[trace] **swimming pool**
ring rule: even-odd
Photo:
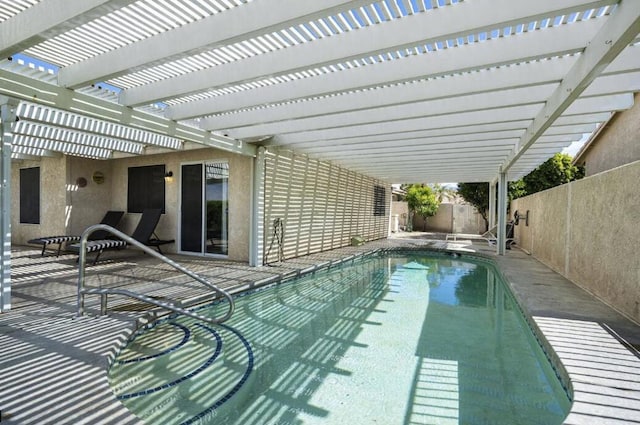
[[[437,254],[408,252],[371,256],[237,297],[235,315],[223,325],[211,326],[183,317],[163,321],[137,334],[118,354],[108,373],[113,392],[128,408],[147,423],[176,424],[548,424],[560,424],[571,406],[569,399],[496,270],[486,261]],[[220,304],[200,309],[203,314],[219,315]]]

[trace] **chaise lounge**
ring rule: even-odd
[[[57,236],[51,236],[32,239],[27,241],[27,243],[32,244],[42,245],[41,257],[45,255],[46,248],[50,245],[59,245],[55,257],[59,256],[63,245],[80,241],[81,236],[73,235],[61,235]],[[116,227],[124,214],[124,211],[113,211],[109,210],[105,215],[100,223],[108,225],[112,227]],[[104,231],[98,231],[91,235],[91,239],[105,239],[110,235]]]
[[[155,229],[161,216],[161,209],[145,209],[131,237],[142,244],[156,248],[160,254],[163,254],[160,247],[162,245],[174,243],[175,239],[167,240],[159,239],[155,234]],[[92,238],[90,234],[86,247],[87,253],[98,252],[92,264],[96,264],[103,251],[111,249],[119,249],[127,247],[127,242],[116,238],[110,239],[106,237],[99,239]],[[79,254],[80,248],[80,244],[76,243],[68,247]],[[108,235],[108,231],[98,230],[92,234],[101,234]]]
[[[511,250],[511,245],[516,244],[516,241],[514,237],[514,228],[515,224],[512,220],[507,222],[506,227],[506,248]],[[498,240],[497,231],[497,226],[494,226],[482,235],[482,238],[486,240],[489,245],[496,245]]]
[[[497,226],[494,226],[488,230],[480,235],[468,234],[450,233],[446,235],[445,240],[450,241],[448,240],[456,241],[460,239],[485,240],[489,245],[496,245],[498,237],[497,234]],[[506,248],[510,249],[512,245],[516,244],[516,241],[514,237],[514,221],[508,221],[506,227]]]

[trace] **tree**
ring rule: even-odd
[[[424,219],[424,226],[423,231],[426,230],[426,224],[427,218],[436,214],[439,206],[439,202],[430,187],[422,184],[412,184],[406,190],[406,194],[405,198],[407,202],[410,213],[418,214]],[[411,222],[412,218],[411,216],[409,222]]]
[[[557,153],[526,176],[519,180],[508,183],[508,201],[522,197],[566,183],[584,177],[584,168],[572,165],[572,156],[565,154]],[[488,183],[458,183],[458,193],[467,202],[474,206],[482,216],[488,228],[489,185]]]
[[[529,195],[535,193],[563,184],[579,179],[584,177],[584,168],[573,165],[571,156],[567,154],[557,153],[530,173],[523,178],[525,195]]]
[[[430,186],[439,203],[443,202],[445,198],[454,197],[456,192],[451,189],[437,183]]]
[[[475,207],[485,221],[485,228],[488,229],[489,224],[488,219],[489,197],[489,183],[458,183],[458,194],[468,203]],[[508,202],[509,204],[511,200],[527,195],[522,180],[511,182],[509,182],[507,190]]]
[[[475,207],[485,221],[485,227],[488,228],[488,222],[489,192],[489,183],[458,183],[458,194],[468,203]]]

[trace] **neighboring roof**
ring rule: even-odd
[[[617,114],[617,112],[612,114],[608,120],[600,124],[596,130],[592,133],[576,154],[572,161],[573,164],[581,164],[586,154],[596,142],[599,138],[600,134],[614,118]]]
[[[279,0],[22,0],[0,3],[0,56],[13,59],[0,61],[0,94],[27,102],[18,113],[16,157],[57,152],[100,158],[178,150],[207,145],[252,156],[257,145],[294,150],[391,182],[491,181],[503,170],[511,180],[519,178],[608,119],[613,112],[633,106],[633,91],[640,91],[640,2],[633,0],[457,0],[334,0],[286,2]],[[138,128],[137,138],[103,132],[106,121],[123,133],[122,126]],[[47,118],[67,114],[88,116],[83,124],[71,125]],[[21,113],[40,107],[39,120]],[[152,142],[162,133],[160,144]]]

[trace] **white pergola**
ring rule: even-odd
[[[499,205],[505,207],[506,182],[522,177],[557,152],[597,129],[615,112],[633,106],[633,93],[640,90],[640,0],[317,0],[0,0],[0,65],[3,147],[3,233],[6,241],[10,158],[30,158],[63,153],[101,159],[210,146],[254,157],[258,146],[301,152],[389,182],[499,182]],[[504,211],[498,211],[499,228],[504,228]]]

